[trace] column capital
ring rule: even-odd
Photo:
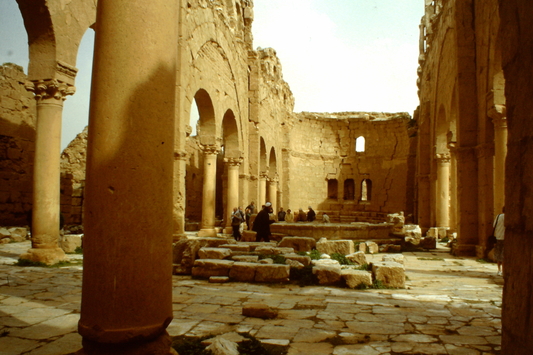
[[[54,98],[53,99],[64,101],[67,95],[73,95],[75,92],[75,86],[68,84],[56,79],[52,79],[50,80],[44,80],[26,81],[25,86],[26,90],[33,92],[37,101]]]
[[[214,144],[209,144],[211,145],[201,145],[202,149],[204,154],[209,155],[217,155],[220,151],[220,147]]]
[[[279,175],[276,173],[273,177],[269,177],[267,180],[272,183],[275,183],[279,181]]]
[[[446,153],[442,154],[436,154],[435,159],[439,163],[443,164],[450,163],[451,159],[451,158],[450,154]]]
[[[487,115],[494,120],[492,122],[496,124],[496,122],[502,119],[505,120],[506,116],[506,106],[504,105],[495,104],[487,110]]]
[[[268,171],[262,171],[261,173],[260,171],[259,178],[260,179],[267,180],[268,178]]]
[[[224,162],[229,166],[235,166],[237,167],[241,165],[243,161],[243,158],[241,157],[237,157],[239,158],[224,158]]]
[[[174,154],[174,160],[179,160],[186,161],[188,157],[188,153],[185,151],[175,151]]]

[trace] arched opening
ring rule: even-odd
[[[329,179],[331,180],[327,180],[328,184],[328,199],[335,199],[335,201],[338,197],[338,180],[336,179]]]
[[[361,183],[361,194],[360,201],[371,201],[372,195],[372,181],[369,179],[363,179]]]
[[[359,136],[356,140],[355,145],[355,151],[358,152],[364,152],[365,150],[365,139],[363,136]]]
[[[355,189],[354,180],[352,179],[346,179],[344,182],[344,200],[354,200],[355,198]]]

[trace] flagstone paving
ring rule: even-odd
[[[400,354],[500,354],[501,332],[501,306],[503,278],[496,275],[496,264],[481,263],[472,258],[459,258],[451,256],[444,247],[431,252],[405,252],[407,289],[389,289],[355,290],[332,287],[236,283],[214,284],[184,276],[173,276],[173,301],[174,319],[167,329],[171,336],[186,335],[200,336],[233,332],[248,332],[263,341],[288,346],[288,355],[355,354],[369,355]],[[81,348],[81,337],[76,333],[80,310],[82,266],[71,266],[58,268],[20,267],[12,265],[21,253],[30,247],[29,242],[4,244],[0,246],[0,355],[63,355],[73,353]],[[248,303],[264,303],[279,310],[278,318],[266,320],[242,316],[242,306]],[[381,254],[367,256],[370,262],[381,260]],[[73,259],[81,258],[74,254]]]

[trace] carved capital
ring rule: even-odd
[[[451,159],[451,158],[450,154],[436,154],[435,160],[436,159],[438,163],[443,164],[450,163]]]
[[[220,151],[219,147],[217,145],[213,144],[209,145],[201,145],[204,155],[218,155],[218,154]]]
[[[46,80],[30,81],[26,82],[25,86],[26,90],[33,92],[37,101],[48,99],[54,99],[64,101],[67,95],[73,95],[75,92],[75,87],[71,85],[67,84],[56,79]]]
[[[184,151],[175,151],[174,154],[174,159],[177,160],[181,160],[186,161],[188,157],[188,153]]]
[[[243,161],[243,158],[241,157],[237,157],[239,158],[224,158],[224,161],[227,165],[232,166],[237,166],[237,167],[241,165]]]
[[[260,172],[259,177],[259,179],[263,179],[264,180],[268,179],[268,171],[262,171],[264,172]]]
[[[505,105],[495,105],[490,108],[488,112],[488,116],[491,118],[494,125],[494,128],[497,129],[507,128],[506,107]]]

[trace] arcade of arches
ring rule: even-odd
[[[312,206],[336,219],[362,212],[392,213],[401,211],[424,231],[434,227],[442,234],[458,233],[454,254],[483,256],[494,217],[506,203],[506,268],[503,310],[503,353],[508,354],[533,353],[533,294],[531,287],[533,264],[531,173],[533,71],[533,9],[527,0],[423,0],[426,12],[420,24],[419,91],[420,104],[412,119],[407,113],[293,113],[294,98],[282,75],[281,63],[272,48],[253,50],[253,4],[251,0],[101,1],[96,8],[96,0],[17,0],[28,35],[30,59],[27,77],[15,64],[4,64],[0,69],[0,174],[0,225],[25,225],[32,210],[32,248],[22,257],[51,264],[65,257],[57,244],[60,207],[68,223],[85,225],[83,295],[79,329],[86,353],[97,353],[108,343],[146,339],[134,345],[149,349],[166,344],[165,329],[171,319],[171,255],[170,243],[182,237],[186,229],[197,229],[200,236],[211,236],[230,225],[228,215],[234,206],[271,201],[275,209]],[[90,28],[96,29],[90,124],[60,156],[60,136],[63,101],[75,93],[76,57],[81,37]],[[116,287],[115,280],[128,279],[127,288]],[[138,310],[139,299],[150,306]],[[119,298],[119,303],[104,301]]]

